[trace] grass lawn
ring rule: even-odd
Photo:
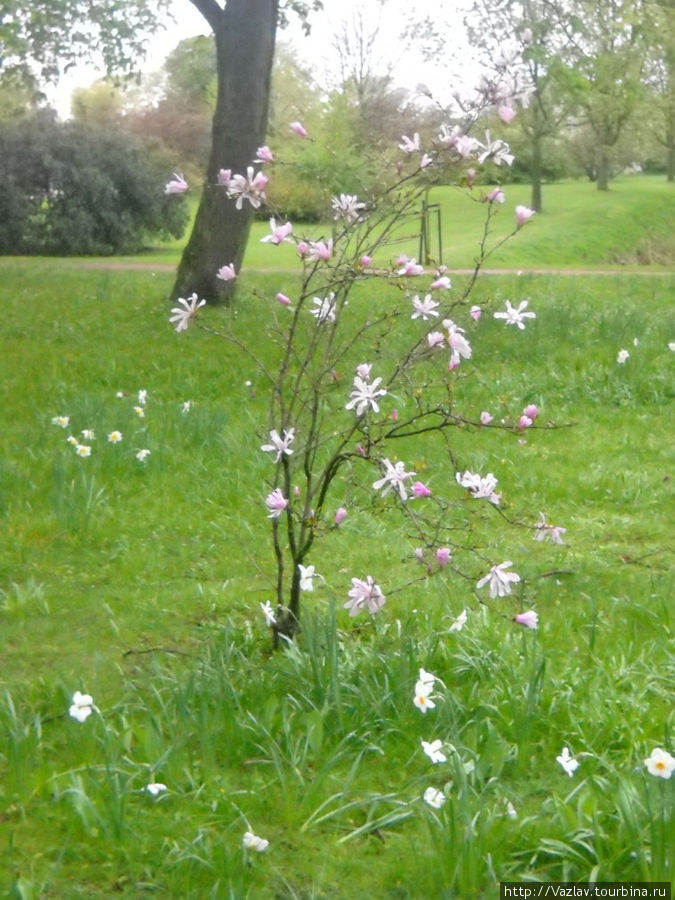
[[[257,449],[267,436],[268,391],[237,349],[198,329],[176,336],[166,320],[170,273],[84,271],[64,261],[0,261],[5,306],[0,344],[5,424],[0,436],[0,618],[3,632],[0,776],[3,895],[21,897],[494,898],[499,880],[673,880],[675,780],[650,777],[642,761],[658,746],[673,752],[673,404],[674,278],[514,276],[480,280],[470,300],[487,310],[478,324],[467,322],[474,354],[455,384],[456,403],[470,414],[514,415],[536,402],[542,422],[571,426],[518,433],[458,428],[450,440],[457,468],[496,474],[510,527],[490,505],[471,536],[480,553],[462,559],[472,578],[461,578],[453,568],[424,579],[405,525],[381,509],[355,510],[317,546],[311,561],[325,579],[311,596],[297,648],[274,655],[258,604],[273,599],[274,564],[263,500],[269,489],[269,459]],[[202,321],[214,326],[229,319],[265,362],[277,352],[259,325],[270,316],[264,299],[279,290],[278,275],[255,273],[242,278],[260,297],[242,298],[235,312],[206,308]],[[413,467],[438,495],[458,492],[446,448],[433,442],[411,449]],[[370,571],[388,599],[378,617],[350,619],[343,607],[352,576]],[[492,600],[474,586],[491,562],[507,559],[522,578],[513,596]],[[548,217],[564,216],[551,186],[535,252],[535,223],[526,228],[517,265],[533,264],[546,239]],[[423,715],[411,702],[420,666],[440,677],[436,707]],[[507,300],[527,300],[537,315],[522,333],[491,317]],[[567,529],[564,547],[535,541],[530,524],[540,513]],[[562,229],[560,263],[579,264],[594,239],[573,239]],[[98,709],[82,724],[67,714],[75,690],[91,694]],[[386,286],[370,287],[354,300],[385,309],[392,303]],[[79,458],[65,438],[95,429],[91,457]],[[240,844],[247,829],[271,841],[267,853],[244,852]],[[447,761],[432,766],[420,742],[442,739]],[[540,615],[536,632],[512,624],[513,614],[530,608]],[[420,799],[428,787],[444,790],[448,800],[436,811]],[[580,763],[570,778],[555,760],[565,745]],[[148,391],[142,418],[135,409],[140,389]],[[449,630],[463,609],[468,619],[462,631]],[[155,798],[145,788],[154,781],[168,787]],[[620,205],[619,185],[601,202]],[[452,248],[464,265],[470,246]],[[51,420],[68,415],[65,429]]]

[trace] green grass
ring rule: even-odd
[[[543,186],[544,210],[523,228],[517,240],[505,243],[487,261],[488,267],[513,268],[616,267],[620,269],[673,268],[675,264],[675,187],[657,176],[623,177],[613,180],[610,192],[599,192],[593,183],[583,180],[562,182]],[[478,253],[478,239],[484,219],[485,206],[471,201],[457,188],[445,187],[432,190],[429,201],[441,203],[443,261],[451,268],[471,268]],[[269,231],[267,223],[254,223],[245,263],[247,270],[295,269],[298,260],[292,245],[271,246],[259,241]],[[517,204],[530,204],[529,185],[506,185],[506,203],[498,209],[487,245],[491,247],[512,231],[515,223],[513,210]],[[178,261],[183,244],[183,239],[132,257],[115,257],[115,261],[173,265]],[[412,220],[401,232],[395,251],[417,257],[419,253],[419,220]],[[330,226],[305,226],[295,223],[295,235],[315,238],[329,233]],[[432,255],[437,255],[436,226],[432,221],[433,240]],[[375,264],[387,265],[390,261],[376,257]],[[472,196],[479,199],[482,190],[476,187]]]
[[[4,310],[0,363],[5,403],[0,445],[0,618],[4,643],[0,716],[1,888],[16,897],[272,897],[493,898],[498,879],[673,880],[675,780],[650,779],[642,762],[655,746],[673,747],[672,472],[673,352],[672,277],[568,280],[545,275],[480,280],[471,301],[491,310],[527,297],[538,316],[521,334],[486,315],[470,331],[475,356],[456,383],[456,402],[470,414],[517,415],[526,403],[538,403],[542,422],[574,425],[524,433],[461,429],[451,439],[458,466],[497,474],[508,518],[534,520],[540,511],[568,529],[565,547],[538,544],[527,527],[503,528],[497,511],[477,523],[475,538],[485,559],[511,559],[524,581],[515,597],[481,603],[469,582],[452,573],[422,581],[406,529],[380,513],[355,512],[316,549],[311,561],[326,579],[311,599],[297,649],[272,655],[258,604],[273,597],[274,569],[262,501],[268,489],[269,462],[257,449],[266,436],[268,400],[263,383],[232,347],[199,330],[176,336],[166,321],[170,273],[83,271],[67,263],[3,261]],[[369,571],[382,585],[388,601],[377,620],[350,620],[342,609],[351,576]],[[455,490],[446,454],[433,443],[415,450],[414,466],[439,496]],[[260,329],[265,300],[250,298],[237,307],[236,326],[265,360],[276,351]],[[437,708],[422,716],[410,700],[420,665],[444,679]],[[81,725],[66,714],[74,690],[91,692],[100,711]],[[432,768],[419,743],[437,738],[452,746],[447,763]],[[94,427],[93,456],[79,460],[64,438]],[[271,840],[267,854],[244,856],[240,839],[247,827]],[[564,744],[580,757],[580,769],[569,779],[554,760]],[[539,631],[517,630],[509,618],[528,607],[540,613]],[[447,789],[446,805],[436,814],[419,799],[428,785]],[[276,275],[243,276],[265,298],[278,290]],[[367,285],[368,303],[391,304],[389,289]],[[170,791],[155,800],[142,789],[150,781],[165,782]],[[138,389],[149,391],[145,418],[133,413]],[[450,624],[465,607],[470,615],[463,632],[449,633]],[[207,308],[204,321],[215,326],[231,313]],[[477,579],[485,564],[468,556],[462,561]],[[68,431],[51,424],[62,413],[72,418]],[[125,435],[120,445],[104,439],[115,428]],[[631,353],[624,367],[615,362],[620,347]],[[134,458],[142,446],[153,451],[144,464]]]

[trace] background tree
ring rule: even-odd
[[[76,121],[59,123],[50,109],[41,111],[5,124],[0,132],[0,174],[3,184],[0,200],[0,253],[25,254],[103,254],[138,251],[150,236],[180,237],[188,220],[184,203],[170,203],[161,191],[169,159],[148,152],[143,144],[120,131]]]
[[[646,5],[646,22],[649,44],[652,51],[646,58],[646,82],[649,93],[649,106],[656,111],[656,120],[652,126],[653,132],[660,144],[665,148],[666,162],[666,177],[669,182],[675,181],[675,0],[654,0]]]
[[[567,87],[578,104],[594,135],[597,147],[597,186],[599,190],[608,190],[612,152],[643,95],[642,77],[646,51],[644,25],[644,6],[641,0],[570,0],[569,4],[550,3],[551,8],[567,35],[564,72]]]

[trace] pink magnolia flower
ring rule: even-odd
[[[482,310],[478,305],[473,305],[470,309],[470,315],[473,320],[477,321],[481,318],[482,314]]]
[[[436,557],[438,562],[441,567],[443,567],[447,564],[451,557],[451,549],[443,547],[436,550]]]
[[[456,472],[456,480],[458,484],[468,490],[474,499],[486,499],[494,505],[499,505],[502,495],[495,492],[498,481],[496,477],[490,472],[484,477],[477,473],[473,473],[467,470],[463,473]]]
[[[478,162],[482,164],[487,160],[490,159],[498,166],[504,163],[510,166],[515,158],[510,152],[510,148],[507,142],[500,139],[493,141],[490,138],[490,132],[486,130],[486,144],[476,142],[478,147],[484,151],[478,156]]]
[[[393,422],[397,422],[399,417],[398,409],[394,408],[393,408],[390,415]]]
[[[426,153],[424,153],[420,161],[420,168],[423,169],[433,165],[433,158]]]
[[[520,416],[517,427],[520,429],[525,429],[529,427],[533,424],[533,420],[524,414]]]
[[[344,408],[348,410],[354,409],[357,417],[363,415],[370,407],[375,413],[379,413],[380,409],[377,398],[387,394],[386,389],[380,389],[379,386],[382,381],[381,377],[375,378],[371,384],[356,374],[353,383],[353,389],[351,393],[349,401]]]
[[[509,124],[513,119],[516,115],[516,110],[511,107],[507,105],[501,105],[498,109],[498,113],[499,117],[504,124]]]
[[[357,578],[352,578],[352,589],[348,592],[349,600],[344,605],[345,608],[350,610],[350,617],[356,616],[361,610],[366,609],[373,615],[377,613],[384,604],[386,599],[378,585],[374,583],[372,577],[368,575],[365,581]]]
[[[442,323],[447,330],[447,341],[451,351],[449,363],[449,369],[453,370],[459,366],[462,358],[466,359],[470,359],[472,355],[472,350],[469,343],[464,336],[464,330],[456,325],[451,319],[445,319]]]
[[[507,325],[515,325],[522,331],[525,327],[524,320],[530,318],[536,318],[536,314],[532,311],[526,311],[530,301],[525,300],[520,302],[517,308],[513,307],[508,299],[506,302],[506,310],[494,313],[494,318],[503,319]]]
[[[405,135],[401,136],[401,142],[398,146],[403,152],[408,153],[416,152],[421,150],[419,133],[414,133],[412,139]]]
[[[275,488],[267,497],[265,502],[269,511],[268,518],[278,518],[289,505],[289,501],[284,497],[280,488]]]
[[[414,555],[418,562],[423,563],[424,561],[424,550],[421,546],[414,549]]]
[[[415,498],[423,498],[428,497],[432,495],[432,493],[428,487],[424,483],[417,481],[411,485],[411,492]]]
[[[423,321],[427,321],[430,316],[437,317],[438,313],[437,310],[439,303],[433,300],[431,294],[426,294],[422,300],[416,294],[412,299],[412,303],[414,311],[411,315],[411,319],[416,319],[421,317]]]
[[[563,545],[562,535],[566,533],[567,529],[561,526],[555,526],[548,524],[544,513],[540,511],[540,520],[535,525],[535,530],[534,539],[538,541],[543,541],[548,539],[552,543]]]
[[[181,194],[188,190],[189,187],[182,174],[174,173],[174,179],[168,182],[165,186],[164,193],[167,194]]]
[[[364,254],[360,259],[360,264],[363,268],[367,267],[371,264],[372,260],[373,259],[369,256]]]
[[[308,133],[302,124],[298,121],[294,121],[289,124],[290,130],[297,135],[303,138],[307,138]]]
[[[307,253],[308,259],[318,261],[326,261],[330,259],[333,251],[333,241],[331,237],[327,242],[321,241],[310,241]]]
[[[275,299],[282,305],[286,306],[290,305],[290,299],[284,293],[278,292]]]
[[[538,414],[538,407],[534,404],[530,404],[524,408],[523,413],[533,421],[537,418]]]
[[[505,195],[503,191],[499,188],[495,188],[487,194],[487,199],[490,203],[497,202],[503,204],[505,200]]]
[[[264,163],[273,162],[275,157],[273,153],[268,146],[264,145],[257,149],[256,153],[256,157],[254,160],[255,163]]]
[[[309,248],[306,242],[301,240],[297,245],[296,249],[298,254],[301,258],[305,257],[307,253]]]
[[[216,274],[216,277],[225,281],[231,281],[237,278],[235,268],[233,263],[229,264],[231,265],[226,265],[220,268]]]
[[[334,524],[338,525],[346,518],[348,514],[346,509],[343,507],[339,507],[335,514],[334,519]]]
[[[465,174],[466,183],[469,188],[471,188],[475,182],[476,177],[477,173],[475,169],[469,167]]]
[[[427,336],[428,345],[430,349],[443,346],[445,342],[445,336],[440,332],[430,332]]]
[[[218,175],[217,182],[218,180],[218,185],[226,188],[229,187],[231,181],[232,175],[231,169],[220,169]]]
[[[407,259],[403,262],[402,267],[395,273],[400,276],[417,276],[423,274],[424,270],[423,266],[417,263],[413,257],[412,259]]]
[[[404,503],[407,498],[407,493],[405,484],[405,480],[413,477],[417,472],[406,472],[404,463],[401,460],[394,465],[391,464],[390,460],[385,458],[382,462],[385,468],[385,473],[382,478],[375,481],[372,486],[374,490],[378,490],[382,489],[382,496],[386,496],[390,490],[394,489],[398,490],[401,499]]]
[[[431,285],[431,289],[442,289],[447,290],[451,288],[451,281],[449,277],[444,275],[440,275]]]
[[[493,420],[493,416],[487,411],[481,411],[480,418],[481,424],[486,425],[490,424]]]
[[[277,245],[283,242],[292,242],[289,236],[292,233],[293,227],[289,220],[285,224],[277,226],[275,218],[273,217],[269,219],[270,234],[265,236],[261,240],[261,242],[268,242]]]
[[[253,208],[257,209],[266,198],[264,190],[269,179],[261,172],[254,173],[254,167],[248,166],[246,175],[242,175],[236,174],[232,176],[228,188],[228,196],[232,197],[236,197],[235,205],[237,209],[242,209],[243,201],[247,200]]]
[[[332,197],[331,204],[334,219],[342,219],[347,223],[351,223],[359,219],[361,210],[365,209],[365,203],[359,201],[357,196],[343,193],[338,196]]]
[[[522,625],[527,628],[536,630],[538,626],[538,615],[534,610],[530,610],[523,613],[520,613],[514,616],[514,622]]]
[[[363,363],[356,366],[356,373],[360,378],[365,379],[369,379],[372,368],[372,364]]]
[[[517,205],[515,208],[516,222],[517,228],[521,228],[531,217],[535,215],[535,211],[530,208],[523,205]]]

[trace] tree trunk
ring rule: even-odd
[[[218,279],[216,273],[222,266],[232,264],[239,273],[254,212],[248,201],[240,211],[218,183],[219,169],[230,169],[233,174],[246,174],[247,167],[253,164],[256,150],[265,140],[279,0],[228,0],[223,11],[215,3],[209,21],[213,29],[217,56],[217,97],[212,126],[212,144],[203,192],[192,232],[183,253],[172,295],[173,299],[193,293],[211,302],[226,302],[232,294],[233,283]]]
[[[609,191],[609,176],[610,172],[609,155],[606,147],[604,146],[600,148],[598,156],[597,175],[597,189],[603,191]]]
[[[531,176],[532,185],[531,190],[531,208],[538,212],[542,210],[542,156],[541,137],[537,136],[533,138],[532,147]]]

